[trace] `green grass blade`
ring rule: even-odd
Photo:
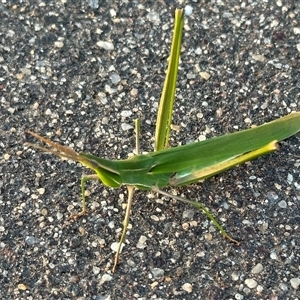
[[[168,142],[169,138],[173,107],[178,69],[180,52],[182,35],[183,25],[183,9],[176,9],[175,13],[175,17],[174,30],[168,67],[163,89],[159,105],[156,124],[155,139],[155,151],[157,151],[168,148]]]

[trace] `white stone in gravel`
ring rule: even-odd
[[[130,95],[134,97],[137,97],[138,93],[138,89],[134,88],[130,91]]]
[[[300,44],[299,42],[296,46],[297,49],[300,53]]]
[[[252,289],[256,287],[258,284],[256,280],[252,279],[246,279],[245,281],[245,285],[246,284],[248,288]]]
[[[195,210],[190,209],[186,209],[183,213],[182,218],[186,218],[191,219],[193,218],[195,212],[193,211]]]
[[[114,94],[117,90],[113,88],[109,85],[106,84],[104,88],[106,92],[110,94],[110,95]]]
[[[192,285],[190,283],[186,283],[182,285],[182,289],[187,292],[190,293],[192,292]]]
[[[144,249],[147,245],[146,246],[147,237],[142,235],[143,236],[140,236],[139,240],[136,246],[138,249]]]
[[[300,34],[300,27],[297,27],[293,28],[294,35],[295,34]]]
[[[154,215],[151,215],[150,218],[155,221],[158,222],[160,220],[158,216]]]
[[[50,109],[47,109],[45,113],[45,115],[51,115],[52,113]]]
[[[106,125],[108,124],[108,118],[107,117],[103,117],[101,123],[101,124]]]
[[[277,255],[276,252],[272,251],[270,255],[270,258],[276,260],[277,259]]]
[[[90,7],[93,9],[98,9],[99,5],[99,1],[97,0],[89,0],[88,2]]]
[[[231,274],[231,278],[234,282],[235,281],[239,280],[239,276],[238,273],[234,272]]]
[[[112,221],[108,223],[108,227],[112,229],[115,227],[114,221]]]
[[[299,278],[294,278],[290,279],[291,286],[295,289],[298,289],[300,285],[300,278],[298,277]]]
[[[116,83],[120,82],[121,78],[120,77],[117,73],[112,73],[110,76],[110,80],[111,80],[113,84],[118,84]]]
[[[119,243],[117,242],[115,242],[111,244],[111,249],[115,252],[117,252],[118,247]],[[120,254],[121,253],[123,248],[125,244],[123,242],[120,250]]]
[[[99,40],[101,41],[99,41],[95,44],[99,47],[109,51],[112,50],[114,50],[114,46],[113,43],[105,41]]]
[[[101,279],[100,282],[100,284],[102,284],[106,282],[111,281],[113,277],[112,276],[108,274],[104,274]]]
[[[94,275],[98,275],[99,274],[101,269],[99,267],[95,266],[94,265],[93,270]]]
[[[121,116],[124,117],[130,117],[132,115],[132,111],[128,110],[124,110],[121,112]]]
[[[281,200],[278,204],[279,207],[284,209],[287,208],[287,202],[285,200]]]
[[[108,101],[105,93],[103,92],[99,92],[97,95],[97,99],[100,100],[101,103],[105,105],[105,103],[106,105]]]
[[[293,181],[293,175],[289,173],[287,177],[287,180],[290,185]]]
[[[289,289],[288,285],[286,283],[282,282],[279,284],[280,289],[285,292],[287,292]]]
[[[185,15],[191,15],[193,11],[193,7],[189,5],[186,5],[184,9]]]
[[[45,193],[45,189],[44,188],[41,188],[37,189],[38,193],[41,195],[43,195]]]
[[[263,271],[263,265],[260,263],[257,264],[257,265],[252,268],[251,273],[253,274],[257,274]]]
[[[208,80],[211,76],[212,75],[208,72],[205,71],[201,72],[199,74],[202,79]]]
[[[117,14],[116,10],[114,9],[110,9],[109,11],[112,18],[115,18]]]
[[[61,220],[63,218],[63,214],[59,212],[56,214],[56,216],[57,220]]]
[[[152,22],[157,25],[160,23],[160,17],[158,13],[154,11],[150,11],[147,16],[147,19],[151,22]]]
[[[133,126],[129,124],[125,123],[123,123],[122,122],[121,127],[123,131],[127,131],[134,128],[133,127]]]
[[[263,286],[259,285],[258,285],[256,289],[257,291],[257,292],[261,293],[263,290]]]
[[[204,237],[206,241],[212,241],[213,237],[211,233],[205,233]]]
[[[160,268],[153,268],[151,271],[152,274],[154,279],[158,279],[164,276],[164,270]]]
[[[251,124],[252,122],[250,118],[245,118],[244,121],[246,124]]]
[[[65,44],[61,41],[56,41],[55,43],[54,41],[54,46],[58,48],[62,48],[64,45]]]
[[[258,55],[260,54],[256,55],[254,54],[253,53],[252,58],[257,61],[264,62],[265,61],[265,57],[262,55]]]
[[[273,20],[270,25],[273,29],[274,28],[278,26],[279,22],[278,20]]]
[[[197,55],[201,55],[202,54],[202,50],[199,46],[195,51],[196,56]]]
[[[128,258],[127,263],[130,267],[135,267],[136,265],[136,264],[133,260],[129,259]]]

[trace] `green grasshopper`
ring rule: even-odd
[[[199,202],[172,195],[160,189],[169,186],[175,187],[190,184],[209,177],[240,164],[271,152],[277,149],[277,142],[292,136],[300,130],[300,112],[296,112],[271,122],[250,129],[217,137],[207,140],[173,148],[168,148],[168,142],[170,130],[180,50],[183,22],[183,14],[182,10],[177,9],[175,13],[175,23],[170,58],[158,114],[155,139],[155,151],[147,154],[139,154],[139,136],[140,122],[136,119],[136,134],[137,138],[136,147],[136,155],[131,158],[122,160],[108,160],[89,154],[76,152],[72,149],[54,142],[29,130],[26,132],[48,145],[51,149],[30,143],[26,144],[61,157],[76,161],[93,170],[96,174],[90,175],[84,175],[81,180],[82,206],[82,211],[72,217],[77,217],[86,213],[85,184],[87,180],[99,180],[105,185],[112,188],[119,188],[122,184],[128,188],[128,198],[122,233],[115,256],[113,271],[114,272],[118,263],[122,245],[126,235],[132,202],[135,189],[150,190],[189,204],[204,211],[224,237],[237,244],[240,244],[229,236],[205,207]]]

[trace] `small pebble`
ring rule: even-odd
[[[132,115],[132,111],[128,110],[124,110],[121,112],[121,116],[124,117],[130,117]]]
[[[290,185],[293,181],[293,175],[289,173],[287,177],[287,181]]]
[[[98,275],[100,273],[101,269],[99,267],[95,266],[94,265],[93,270],[94,275]]]
[[[300,278],[292,278],[290,281],[291,285],[294,289],[298,289],[300,285]]]
[[[111,80],[113,84],[115,84],[119,83],[121,79],[119,75],[116,73],[112,73],[110,76],[110,80]]]
[[[57,220],[61,220],[63,218],[63,214],[59,212],[56,214],[56,216]]]
[[[186,283],[182,285],[182,289],[187,292],[190,293],[192,292],[192,285],[190,283]]]
[[[277,258],[277,254],[275,252],[271,252],[270,257],[272,259],[276,260]]]
[[[251,273],[253,274],[257,274],[261,272],[262,272],[263,268],[262,264],[260,263],[257,264],[257,265],[252,268]]]
[[[287,208],[287,202],[285,200],[281,200],[278,204],[279,207],[284,209]]]
[[[257,291],[257,292],[261,293],[263,290],[263,286],[259,285],[258,285],[256,289]]]
[[[45,208],[44,207],[41,211],[41,215],[45,216],[48,215],[48,210]]]
[[[18,288],[19,290],[23,290],[23,291],[27,290],[27,286],[24,284],[18,284]]]
[[[260,61],[260,62],[264,62],[265,61],[265,57],[262,55],[252,55],[253,60]]]
[[[136,247],[139,249],[144,249],[147,245],[146,246],[147,237],[142,235],[139,239],[139,240]]]
[[[122,122],[121,127],[123,131],[127,131],[134,128],[133,127],[133,126],[129,124],[125,123],[123,123]]]
[[[138,93],[138,89],[134,88],[130,91],[130,95],[134,97],[137,97]]]
[[[54,41],[54,46],[58,48],[62,48],[64,45],[65,44],[61,41],[56,41],[55,43]]]
[[[159,24],[160,22],[160,18],[158,13],[154,11],[150,11],[147,16],[147,19],[151,22],[156,23],[154,24]]]
[[[195,210],[189,209],[185,210],[183,213],[182,218],[192,219],[194,215],[195,212],[193,211]]]
[[[184,9],[185,15],[189,16],[190,15],[191,15],[193,11],[193,7],[189,5],[186,5]]]
[[[37,189],[38,193],[41,195],[43,195],[45,193],[45,189],[44,188],[41,188]]]
[[[150,270],[152,271],[151,272],[152,274],[154,279],[159,279],[163,277],[164,275],[164,270],[160,268],[154,268]]]
[[[293,30],[294,34],[300,34],[300,27],[294,27]]]
[[[25,243],[30,246],[34,245],[34,244],[38,243],[38,239],[32,236],[26,236],[25,239]]]
[[[250,118],[245,118],[244,121],[246,124],[251,124],[252,122]]]
[[[287,290],[288,292],[289,287],[288,286],[285,282],[281,282],[279,285],[279,286],[281,290],[286,292]]]
[[[185,231],[189,229],[189,225],[186,221],[186,223],[183,223],[182,226],[183,230],[185,230]]]
[[[211,233],[205,233],[205,235],[204,236],[206,241],[211,241],[212,239],[213,238]]]
[[[240,280],[239,279],[239,275],[235,272],[234,271],[231,275],[231,279],[234,281]]]
[[[155,215],[151,215],[150,218],[155,221],[158,222],[159,221],[159,217]]]
[[[4,158],[5,160],[9,160],[10,156],[9,154],[4,154]]]
[[[99,1],[97,0],[89,0],[88,2],[89,6],[93,9],[97,9],[99,6]]]
[[[108,274],[104,274],[101,279],[100,282],[100,284],[102,284],[106,282],[111,281],[113,277],[112,276]]]
[[[207,72],[203,71],[205,72],[200,72],[199,74],[202,79],[208,80],[211,76],[211,74]]]
[[[258,284],[256,281],[257,280],[251,279],[247,279],[245,280],[245,284],[246,284],[248,288],[252,289],[256,287]]]
[[[115,252],[117,252],[118,247],[119,243],[115,242],[111,244],[111,249]],[[125,245],[123,242],[120,250],[120,254],[121,253],[123,248]]]
[[[114,221],[111,221],[108,223],[108,227],[112,229],[116,226],[115,225]]]
[[[112,50],[114,50],[114,46],[113,43],[105,41],[99,41],[95,44],[99,47],[109,51]]]
[[[136,267],[136,264],[133,260],[129,259],[128,258],[127,263],[128,265],[133,268],[134,267]]]

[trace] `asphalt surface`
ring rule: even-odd
[[[186,8],[184,37],[173,122],[178,130],[172,132],[171,144],[174,146],[247,128],[254,124],[261,124],[300,109],[300,6],[299,1],[154,1],[2,1],[0,5],[0,131],[0,299],[294,299],[300,299],[300,175],[300,134],[281,143],[279,151],[216,176],[198,184],[177,189],[177,193],[204,203],[232,236],[242,243],[239,247],[224,240],[201,212],[170,199],[165,199],[147,191],[139,191],[135,194],[129,231],[116,274],[111,273],[114,254],[110,246],[120,238],[127,193],[126,188],[112,190],[96,182],[87,183],[89,214],[75,221],[70,221],[70,215],[80,211],[80,177],[91,172],[79,165],[25,146],[26,141],[35,141],[24,132],[30,129],[74,149],[111,159],[127,158],[134,148],[133,120],[140,117],[142,124],[141,148],[145,151],[152,151],[156,112],[164,77],[171,39],[174,11],[176,7]]]

